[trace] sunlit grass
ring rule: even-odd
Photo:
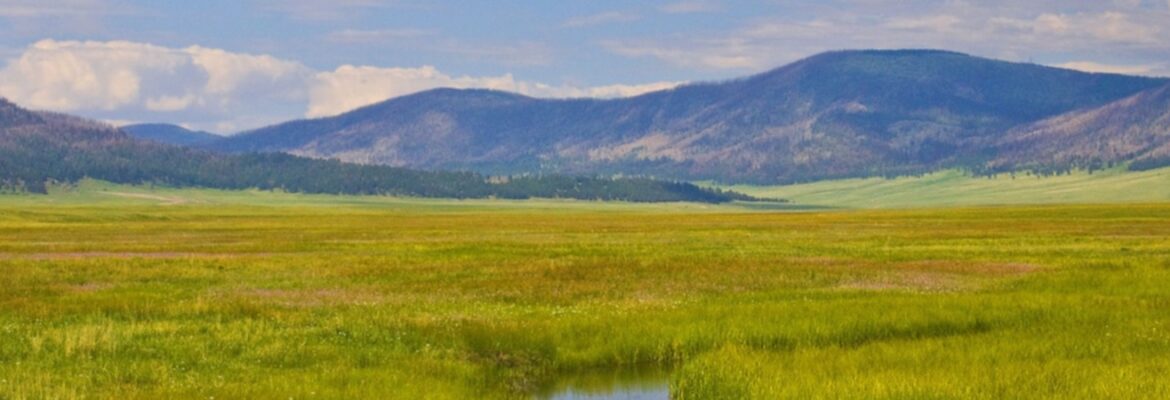
[[[547,203],[461,206],[394,203],[394,199],[322,207],[299,200],[276,205],[234,204],[210,193],[206,203],[167,205],[125,199],[103,205],[6,203],[0,214],[0,398],[523,398],[567,371],[653,364],[670,367],[673,394],[686,398],[867,398],[1168,397],[1170,338],[1170,205],[1029,207],[768,214],[722,209],[606,205],[549,210]]]
[[[892,208],[989,205],[1038,204],[1082,204],[1170,202],[1170,168],[1133,172],[1122,167],[1091,172],[1077,171],[1057,176],[1039,176],[1026,173],[1005,173],[989,177],[975,176],[956,170],[937,172],[918,177],[847,179],[781,186],[733,186],[728,188],[761,197],[790,199],[797,204],[855,208]]]

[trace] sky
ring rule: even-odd
[[[329,116],[386,99],[436,87],[491,88],[540,97],[622,97],[668,88],[689,82],[726,80],[766,71],[823,51],[853,49],[938,48],[992,58],[1100,72],[1170,77],[1170,0],[971,0],[825,0],[821,1],[737,0],[583,1],[459,0],[0,0],[0,95],[28,108],[64,112],[119,124],[162,121],[227,135],[291,119]]]

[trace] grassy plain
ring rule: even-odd
[[[730,186],[735,190],[759,197],[788,199],[798,204],[851,208],[908,208],[986,205],[1142,203],[1159,202],[1170,202],[1170,168],[1133,172],[1118,168],[1094,172],[1076,171],[1066,175],[1042,177],[1024,173],[1002,174],[990,177],[974,177],[960,171],[943,171],[915,177],[850,179],[781,186]]]
[[[0,399],[69,398],[524,398],[567,372],[652,365],[669,366],[672,397],[685,398],[1170,398],[1170,262],[1170,205],[1148,204],[766,213],[728,206],[606,204],[583,202],[449,202],[182,190],[153,191],[94,186],[45,197],[0,196]]]

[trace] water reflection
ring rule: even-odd
[[[538,392],[535,397],[539,399],[562,400],[617,400],[621,399],[638,400],[669,400],[669,369],[656,365],[634,366],[615,369],[596,369],[577,371],[564,374]]]

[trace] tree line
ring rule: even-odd
[[[0,131],[0,184],[7,189],[38,193],[47,193],[46,181],[73,182],[88,178],[123,184],[157,184],[178,187],[278,190],[303,193],[410,196],[444,198],[502,198],[506,199],[557,198],[643,202],[685,201],[715,203],[754,199],[740,193],[699,187],[689,183],[636,178],[574,177],[558,175],[530,176],[501,180],[470,172],[422,171],[395,167],[351,164],[338,161],[313,159],[278,153],[228,155],[135,140],[118,131],[98,126],[78,126],[66,123],[52,130],[53,123]],[[88,130],[81,133],[62,128]]]

